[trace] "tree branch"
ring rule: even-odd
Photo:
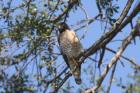
[[[122,43],[121,47],[120,48],[113,58],[112,58],[110,62],[105,68],[99,80],[98,79],[98,83],[97,86],[94,87],[85,91],[84,93],[96,93],[97,91],[100,87],[103,81],[111,68],[116,62],[117,64],[117,62],[126,48],[137,35],[137,30],[135,29],[133,29],[129,36],[126,37]]]
[[[110,91],[111,86],[114,75],[117,63],[116,62],[113,68],[112,72],[109,83],[106,93],[109,93]]]
[[[56,19],[52,20],[53,23],[58,22],[63,16],[67,15],[67,14],[74,6],[75,5],[78,3],[78,0],[69,0],[68,5],[64,12],[57,17]]]
[[[139,3],[127,19],[123,22],[123,21],[128,13],[128,11],[129,11],[134,0],[128,0],[128,1],[125,8],[124,9],[121,15],[116,23],[115,22],[111,30],[103,35],[102,35],[100,39],[96,42],[89,48],[84,52],[84,56],[79,57],[81,63],[85,61],[84,60],[90,56],[91,55],[95,53],[101,48],[111,41],[126,25],[139,13],[140,9],[140,5]],[[85,92],[85,93],[89,93],[93,92],[94,93],[95,90],[96,92],[98,88],[99,88],[103,81],[109,70],[113,65],[118,60],[122,53],[133,38],[133,36],[131,33],[130,36],[127,37],[122,44],[122,48],[120,48],[118,52],[116,54],[112,59],[110,63],[108,64],[101,77],[99,81],[100,81],[96,87],[94,88],[89,89],[86,91]],[[56,90],[54,90],[55,92],[59,90],[59,89],[64,83],[71,75],[69,72],[64,78],[60,85],[59,86]]]
[[[137,68],[140,68],[140,65],[137,64],[132,60],[122,55],[121,56],[122,58],[126,60],[132,64]],[[115,54],[116,54],[116,51],[115,51],[111,49],[106,47],[106,51],[107,50]]]
[[[61,87],[72,74],[69,72],[68,72],[60,84],[55,88],[53,92],[50,93],[57,93],[58,91]]]
[[[126,16],[128,12],[128,11],[130,8],[133,2],[133,0],[128,0],[128,1],[125,8],[124,9],[120,17],[116,23],[115,23],[110,31],[101,36],[102,37],[98,40],[89,48],[84,52],[84,56],[81,58],[79,59],[81,59],[80,62],[82,62],[89,56],[95,53],[101,48],[111,41],[125,26],[137,15],[140,10],[140,4],[138,4],[136,8],[134,10],[130,15],[130,17],[128,17],[122,24],[122,22]]]

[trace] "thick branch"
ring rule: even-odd
[[[121,23],[124,19],[124,16],[125,18],[127,14],[129,9],[130,9],[131,6],[133,2],[133,0],[129,0],[125,8],[124,9],[123,14],[122,12],[121,16],[116,23],[115,23],[110,31],[101,36],[102,37],[89,48],[85,51],[84,55],[85,56],[81,58],[81,62],[82,62],[89,56],[95,53],[101,48],[111,41],[125,26],[130,22],[131,22],[132,19],[139,13],[140,9],[140,5],[139,3],[127,19],[121,24]]]
[[[134,29],[130,34],[128,37],[126,37],[122,43],[121,47],[120,48],[116,54],[111,60],[110,62],[105,68],[99,80],[98,79],[98,83],[97,86],[94,87],[85,91],[85,93],[96,93],[98,89],[101,85],[106,76],[111,68],[119,59],[126,48],[131,42],[137,34],[137,31]]]
[[[118,33],[130,22],[131,22],[132,19],[139,13],[140,9],[140,5],[139,3],[127,19],[123,22],[124,19],[128,13],[128,11],[129,11],[134,0],[129,0],[126,5],[126,6],[123,11],[117,22],[114,24],[111,30],[103,35],[102,36],[102,37],[89,48],[85,51],[84,56],[81,57],[80,60],[81,63],[89,56],[95,53],[101,48],[111,41],[117,34]],[[131,40],[127,42],[127,40],[125,40],[122,46],[123,46],[117,53],[115,57],[111,60],[110,64],[108,64],[104,72],[103,73],[99,83],[98,83],[97,87],[89,89],[88,91],[91,91],[89,92],[86,91],[85,93],[89,93],[92,92],[93,89],[94,91],[98,89],[100,86],[105,77],[109,70],[112,66],[118,59],[119,58],[126,47],[130,42],[133,38],[132,35],[129,36],[125,39]],[[71,76],[69,73],[66,77],[65,75],[64,82],[60,82],[63,84],[60,84],[60,87],[58,89],[62,86],[65,81]],[[116,60],[115,58],[116,56]],[[57,89],[56,91],[58,91]]]

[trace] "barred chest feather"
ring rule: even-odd
[[[60,35],[60,46],[63,53],[70,57],[78,57],[78,56],[82,51],[82,46],[78,38],[74,32],[75,31],[70,31],[68,30],[64,32]]]

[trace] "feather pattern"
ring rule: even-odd
[[[68,29],[64,29],[66,30],[62,32],[59,34],[58,40],[62,54],[65,61],[68,66],[69,67],[71,71],[73,76],[74,76],[76,83],[79,84],[81,83],[81,77],[80,79],[81,71],[81,66],[78,62],[78,61],[77,57],[84,51],[82,51],[83,49],[79,39],[78,38],[73,30]]]

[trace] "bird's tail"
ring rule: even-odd
[[[70,68],[70,70],[74,78],[76,83],[79,84],[83,83],[82,82],[81,77],[81,64],[79,64],[78,60],[77,60],[74,58],[70,58],[69,61],[68,65]]]
[[[81,84],[82,80],[81,79],[81,63],[80,65],[76,59],[70,59],[69,62],[70,63],[69,66],[73,76],[74,76],[75,80],[75,81],[77,84]]]
[[[80,67],[76,67],[74,71],[72,72],[75,79],[75,81],[77,84],[81,84],[82,83],[81,76],[81,71]]]

